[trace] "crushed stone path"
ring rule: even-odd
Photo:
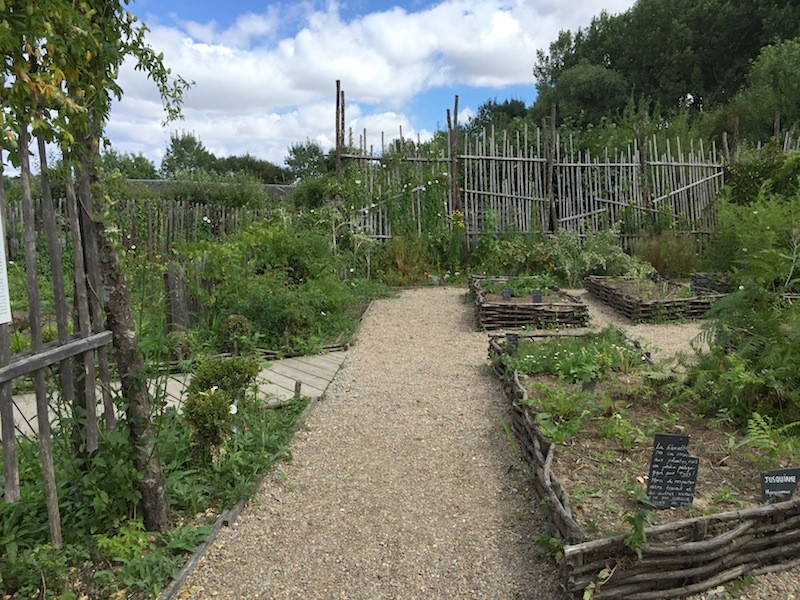
[[[551,599],[560,597],[553,564],[536,557],[535,537],[544,531],[543,519],[503,427],[507,410],[501,388],[487,369],[487,335],[475,329],[473,303],[464,288],[427,288],[402,291],[397,299],[377,301],[364,319],[358,339],[324,397],[316,404],[290,446],[294,460],[277,468],[230,528],[223,529],[180,589],[178,598],[428,599],[433,598]]]

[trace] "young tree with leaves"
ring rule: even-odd
[[[144,42],[146,29],[125,7],[127,0],[82,0],[76,3],[63,0],[41,0],[37,3],[16,0],[0,3],[0,45],[4,50],[2,101],[6,110],[0,111],[5,149],[24,151],[28,128],[60,144],[67,158],[75,168],[81,205],[88,210],[86,234],[96,236],[102,281],[100,290],[94,290],[104,301],[107,324],[112,332],[123,395],[125,399],[136,468],[142,477],[138,483],[145,526],[152,530],[164,530],[169,524],[169,507],[164,479],[156,450],[156,436],[151,420],[151,405],[142,357],[138,347],[127,288],[119,266],[114,241],[104,225],[103,213],[109,209],[99,185],[98,168],[99,144],[110,109],[111,99],[123,94],[115,78],[124,60],[129,57],[155,82],[164,101],[168,119],[178,118],[182,94],[188,84],[183,79],[173,78],[163,63],[163,57]]]

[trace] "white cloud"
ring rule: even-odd
[[[379,148],[381,128],[393,137],[401,125],[408,136],[430,136],[431,124],[410,122],[409,104],[418,93],[440,87],[497,87],[500,98],[503,86],[534,83],[531,72],[536,50],[547,47],[561,29],[583,27],[603,8],[587,0],[568,3],[558,0],[450,0],[416,11],[398,7],[345,20],[339,6],[331,1],[321,11],[308,2],[287,6],[268,5],[262,14],[241,14],[227,29],[214,22],[179,21],[173,15],[170,26],[158,21],[149,21],[151,46],[164,53],[167,66],[196,85],[185,94],[185,120],[170,127],[194,132],[211,151],[219,155],[250,153],[281,164],[290,144],[310,138],[329,145],[333,142],[335,81],[340,78],[347,93],[348,125],[359,131],[367,125],[369,142]],[[115,146],[124,151],[141,151],[158,162],[170,135],[160,127],[157,91],[127,64],[120,74],[125,98],[113,108],[108,134]],[[607,0],[603,7],[613,14],[627,9],[634,0]],[[476,107],[465,107],[459,118],[465,119]]]

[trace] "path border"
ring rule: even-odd
[[[158,600],[173,600],[191,573],[213,543],[223,527],[230,527],[237,519],[247,504],[260,489],[265,479],[278,461],[285,457],[286,452],[281,451],[272,458],[263,472],[255,479],[252,494],[240,499],[229,509],[222,511],[216,520],[209,535],[204,542],[200,543],[184,564],[178,574],[158,596]],[[327,388],[319,398],[311,398],[308,404],[296,419],[286,444],[287,448],[292,442],[297,432],[303,425],[318,402],[325,398],[327,392]],[[353,339],[357,341],[358,333],[365,319],[371,311],[375,300],[372,300],[362,314],[359,320]],[[335,376],[328,384],[328,388],[348,360],[346,356]],[[344,351],[349,351],[353,344],[348,344]]]

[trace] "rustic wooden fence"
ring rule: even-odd
[[[423,227],[420,196],[426,183],[446,175],[459,177],[457,193],[449,186],[441,186],[442,218],[453,221],[453,211],[460,210],[465,214],[467,236],[471,246],[475,246],[480,235],[493,231],[546,232],[563,229],[583,235],[614,223],[621,223],[623,240],[627,246],[657,218],[669,222],[674,230],[701,238],[709,233],[714,223],[713,203],[724,183],[724,168],[715,148],[706,149],[703,144],[684,146],[679,140],[660,149],[655,139],[647,141],[644,152],[636,142],[623,152],[605,150],[601,157],[587,151],[570,153],[557,136],[547,152],[541,130],[520,132],[513,141],[494,132],[477,138],[466,138],[455,169],[449,156],[433,157],[413,154],[402,159],[383,159],[381,154],[341,153],[343,162],[357,164],[371,201],[357,225],[375,240],[392,238],[391,204],[397,199],[389,194],[402,187],[404,179],[419,182],[410,195],[406,213],[416,219],[416,229],[422,233]]]
[[[20,484],[15,423],[15,406],[12,387],[14,381],[24,377],[32,378],[36,408],[36,439],[39,449],[51,542],[55,548],[62,544],[61,524],[52,452],[52,436],[59,426],[50,422],[52,389],[58,389],[59,399],[75,419],[73,430],[65,434],[73,440],[76,451],[90,454],[98,448],[99,424],[98,406],[102,407],[102,422],[107,429],[115,426],[107,346],[112,342],[112,333],[106,330],[102,299],[97,295],[101,289],[97,241],[92,224],[92,204],[88,176],[79,177],[76,188],[71,178],[67,181],[65,197],[61,204],[64,214],[58,215],[50,189],[44,139],[37,139],[42,178],[42,198],[35,204],[31,191],[31,173],[28,155],[30,140],[24,127],[19,135],[19,152],[22,192],[15,220],[22,233],[21,253],[25,263],[26,298],[10,297],[10,306],[0,325],[0,427],[2,438],[4,502],[17,502],[20,498]],[[42,295],[51,296],[56,326],[55,340],[46,341],[43,326],[44,314]],[[29,348],[12,353],[11,337],[13,330],[29,341]],[[72,273],[65,269],[64,249],[68,246],[74,249]],[[0,184],[0,212],[6,222],[10,221]],[[43,281],[37,262],[46,261],[50,281]]]
[[[449,184],[440,186],[439,217],[450,224],[463,217],[468,241],[473,248],[482,234],[498,231],[537,232],[550,233],[562,228],[581,235],[620,222],[623,245],[628,246],[656,220],[669,223],[673,230],[703,239],[714,225],[714,202],[724,182],[723,161],[715,146],[677,140],[660,145],[655,137],[638,136],[626,150],[606,149],[599,153],[575,150],[571,140],[561,139],[554,128],[521,130],[514,133],[486,131],[477,136],[467,136],[459,143],[457,122],[448,115],[447,148],[434,156],[420,152],[422,144],[404,138],[401,129],[400,138],[387,145],[383,133],[380,151],[368,145],[366,129],[359,133],[356,141],[351,129],[348,145],[344,139],[344,97],[342,91],[337,105],[337,147],[335,153],[341,175],[352,165],[360,171],[359,179],[366,188],[364,208],[356,227],[376,240],[391,239],[398,214],[416,219],[416,229],[422,233],[424,211],[420,197],[430,183],[446,176]],[[403,186],[413,186],[409,195]]]
[[[148,256],[165,255],[175,244],[205,240],[219,240],[267,217],[272,209],[268,207],[257,208],[249,207],[229,207],[205,203],[149,197],[116,199],[111,216],[112,226],[119,230],[121,242],[126,249],[133,247],[147,250]],[[8,255],[11,260],[22,257],[24,245],[23,207],[21,202],[6,203],[4,211],[7,226],[6,230]],[[54,207],[57,223],[67,223],[69,219],[66,199],[55,199]],[[42,222],[42,199],[35,196],[33,212],[36,231],[40,231]],[[280,186],[287,197],[291,195],[291,186]]]

